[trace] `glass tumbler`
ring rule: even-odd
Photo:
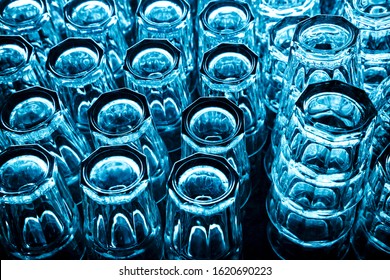
[[[181,78],[184,72],[181,67],[180,60],[180,51],[168,41],[164,39],[145,39],[138,43],[128,49],[125,61],[125,68],[127,75],[127,87],[145,95],[148,101],[152,116],[159,133],[166,145],[172,161],[180,158],[180,131],[182,112],[189,104],[189,98]]]
[[[324,259],[333,258],[338,259],[343,258],[349,247],[349,234],[353,224],[357,205],[363,195],[371,158],[371,145],[377,111],[364,91],[343,82],[333,80],[309,85],[296,102],[295,109],[283,135],[272,167],[272,178],[273,184],[267,198],[266,208],[272,224],[269,239],[275,251],[283,258],[315,258]]]
[[[225,97],[202,97],[186,108],[183,112],[181,140],[182,138],[181,155],[184,158],[198,152],[217,155],[221,156],[227,159],[240,176],[240,184],[239,197],[242,208],[250,197],[252,185],[250,179],[250,164],[248,155],[246,150],[244,120],[244,115],[241,109]]]
[[[160,217],[157,206],[152,195],[148,175],[145,156],[136,150],[127,145],[101,147],[96,150],[82,163],[81,174],[81,184],[84,194],[83,204],[84,208],[84,231],[87,243],[88,252],[90,259],[161,259],[163,255],[163,243]]]
[[[0,92],[1,104],[7,96],[19,90],[38,85],[43,86],[47,85],[43,70],[39,65],[36,59],[34,49],[22,36],[16,36],[0,35]]]
[[[78,259],[83,258],[85,250],[79,217],[79,213],[58,171],[55,158],[39,145],[25,145],[21,146],[13,146],[8,148],[0,154],[0,238],[11,258],[28,260],[26,259]]]
[[[165,258],[170,259],[239,259],[241,252],[242,234],[240,212],[240,206],[237,198],[238,194],[239,182],[238,174],[223,157],[197,153],[175,163],[168,181],[168,193],[166,213],[167,219],[164,236],[165,250]]]
[[[111,0],[71,0],[64,6],[64,15],[66,26],[66,30],[68,37],[77,37],[90,38],[102,46],[110,69],[119,88],[124,86],[124,79],[123,62],[126,50],[128,46],[122,33],[118,21],[118,17],[115,3]]]
[[[238,106],[244,112],[246,147],[251,162],[252,170],[256,170],[260,156],[260,152],[266,141],[268,133],[266,125],[266,115],[265,106],[260,99],[261,95],[259,91],[260,86],[258,62],[258,58],[256,54],[245,45],[241,44],[222,43],[204,54],[200,74],[201,78],[200,85],[200,92],[201,96],[222,96],[227,98]]]
[[[63,108],[56,93],[50,90],[39,87],[32,87],[17,92],[7,99],[1,111],[0,120],[0,129],[9,145],[39,144],[48,151],[56,158],[58,169],[68,188],[74,201],[78,206],[81,212],[81,191],[79,185],[79,172],[81,161],[88,156],[91,150],[84,137],[79,134],[66,109]]]
[[[71,116],[80,131],[86,138],[91,147],[93,145],[89,128],[87,112],[93,101],[102,93],[115,89],[115,83],[110,71],[108,70],[103,49],[93,40],[88,38],[68,38],[50,50],[46,65],[46,69],[49,75],[52,88],[59,93],[60,99],[69,110]]]
[[[145,96],[125,88],[118,90],[102,94],[92,105],[88,112],[90,129],[95,147],[127,144],[145,154],[150,184],[155,201],[160,204],[166,195],[166,183],[171,167],[167,149],[156,128]]]
[[[360,259],[390,259],[390,187],[389,183],[390,179],[389,167],[390,145],[388,145],[378,159],[371,171],[366,184],[366,192],[362,202],[359,207],[357,218],[353,231],[351,243],[356,255]]]

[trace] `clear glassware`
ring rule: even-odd
[[[364,91],[343,82],[333,80],[309,85],[298,99],[290,121],[281,137],[280,146],[275,157],[272,170],[272,178],[273,184],[267,198],[267,211],[273,226],[277,230],[271,230],[269,237],[274,250],[283,258],[342,258],[348,249],[349,241],[348,235],[354,222],[357,204],[362,198],[371,159],[371,147],[377,111]]]
[[[390,144],[384,150],[373,167],[366,184],[366,192],[362,202],[359,207],[357,218],[353,231],[351,243],[356,255],[360,259],[390,259],[390,184],[389,186],[390,177],[389,168]]]
[[[34,50],[31,44],[29,44],[22,36],[16,36],[0,35],[0,96],[1,100],[1,104],[5,98],[11,94],[23,89],[34,86],[46,86],[47,82],[45,78],[43,70],[38,64]]]
[[[344,1],[334,1],[324,0],[320,0],[321,15],[322,14],[341,15],[343,11],[343,5]]]
[[[125,88],[102,94],[92,105],[88,112],[90,129],[95,147],[128,144],[134,148],[145,154],[150,183],[154,199],[158,203],[162,202],[166,195],[166,183],[171,167],[167,149],[156,128],[145,96]]]
[[[89,258],[94,259],[161,259],[163,255],[163,243],[162,230],[159,211],[152,195],[149,181],[145,156],[128,145],[100,147],[96,150],[82,163],[81,176],[81,184],[84,194],[84,231],[87,243]]]
[[[266,106],[267,110],[267,117],[268,127],[272,130],[274,121],[278,112],[280,99],[282,95],[283,86],[285,82],[285,70],[287,67],[291,44],[297,24],[309,18],[309,17],[305,15],[303,16],[287,16],[278,22],[270,28],[268,51],[264,56],[263,65],[263,69],[261,77],[263,86],[262,95],[263,93],[262,99]]]
[[[377,1],[345,0],[344,15],[350,22],[360,29],[361,55],[362,60],[361,64],[363,69],[364,84],[364,88],[375,103],[376,93],[376,89],[381,82],[390,75],[390,46],[389,42],[390,34],[390,0]]]
[[[255,19],[250,7],[247,3],[238,1],[229,0],[227,1],[213,1],[209,2],[199,16],[199,23],[198,58],[199,66],[201,63],[203,54],[214,47],[221,43],[239,43],[244,44],[253,50],[255,46],[255,31],[254,29]]]
[[[138,4],[139,0],[137,1],[115,1],[116,9],[117,7],[118,23],[121,31],[123,35],[128,46],[134,45],[135,41],[135,12],[138,6]]]
[[[183,73],[180,62],[180,51],[168,41],[164,39],[145,39],[131,47],[127,51],[125,62],[125,68],[127,75],[127,87],[145,95],[148,101],[152,116],[159,133],[164,141],[170,154],[170,158],[174,163],[180,156],[180,135],[182,112],[189,104],[188,95],[182,81],[181,77]]]
[[[118,87],[124,87],[125,83],[124,79],[123,62],[126,50],[128,47],[125,38],[120,30],[120,26],[118,22],[118,18],[116,6],[113,0],[71,0],[64,6],[64,15],[66,26],[66,32],[68,37],[75,37],[90,38],[102,46],[110,69]]]
[[[202,153],[218,155],[226,158],[239,175],[240,179],[240,184],[239,197],[242,208],[250,197],[252,186],[250,179],[250,164],[248,155],[246,150],[244,120],[244,115],[241,109],[225,97],[201,97],[189,106],[183,111],[182,128],[181,141],[182,139],[181,152],[181,157],[184,158],[198,152]]]
[[[137,41],[148,38],[163,38],[168,40],[182,52],[181,58],[183,62],[183,66],[185,73],[184,79],[188,91],[192,95],[196,87],[197,76],[196,75],[196,53],[194,37],[190,8],[189,4],[184,0],[141,0],[136,13],[137,31]]]
[[[242,231],[240,213],[240,206],[237,198],[239,189],[239,176],[225,158],[219,156],[197,153],[175,163],[168,181],[168,193],[166,213],[167,220],[164,234],[165,252],[165,258],[170,259],[239,259],[241,254]]]
[[[17,92],[7,99],[1,110],[0,121],[0,129],[9,146],[11,145],[39,144],[56,157],[58,169],[80,211],[82,211],[81,204],[81,191],[79,187],[79,173],[81,161],[89,155],[91,150],[84,137],[79,134],[66,109],[63,108],[56,93],[50,90],[40,87],[33,87]]]
[[[37,60],[42,67],[44,67],[48,52],[49,52],[50,48],[57,44],[61,41],[61,28],[56,28],[51,20],[51,16],[47,6],[46,0],[3,0],[0,6],[0,33],[7,35],[22,35],[28,42],[32,44],[37,56]]]
[[[71,116],[80,131],[86,138],[91,147],[93,146],[89,128],[87,112],[93,101],[97,99],[100,94],[115,89],[116,85],[110,71],[107,68],[105,55],[103,50],[94,40],[86,38],[68,38],[51,49],[49,53],[46,68],[53,88],[59,95],[66,108],[68,108]]]
[[[251,163],[251,170],[256,170],[260,159],[260,152],[266,141],[268,133],[266,125],[266,113],[264,104],[260,99],[261,95],[259,91],[260,86],[258,58],[256,54],[246,46],[242,44],[238,44],[222,43],[204,54],[200,74],[200,92],[201,96],[224,96],[240,107],[244,111],[246,147]],[[255,171],[251,174],[257,173]]]
[[[55,157],[38,145],[25,145],[21,146],[13,146],[8,148],[0,154],[0,238],[10,256],[16,259],[79,259],[83,258],[85,250],[78,210],[63,182],[62,176],[58,173]]]
[[[310,84],[332,80],[339,80],[360,88],[363,88],[363,80],[361,68],[359,29],[342,17],[331,15],[319,15],[313,17],[298,24],[296,28],[290,50],[289,60],[285,72],[285,82],[279,102],[279,111],[274,124],[274,128],[271,137],[271,144],[265,159],[265,165],[268,172],[272,164],[273,156],[279,144],[282,135],[291,117],[295,103],[305,88]]]

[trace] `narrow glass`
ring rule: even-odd
[[[50,90],[39,87],[31,87],[31,88],[17,92],[7,99],[1,111],[0,120],[0,129],[9,145],[39,144],[56,157],[58,169],[71,193],[73,199],[81,212],[81,191],[79,187],[79,172],[81,161],[88,156],[91,150],[83,136],[79,134],[66,109],[63,108],[56,93]]]
[[[11,146],[0,154],[0,238],[10,256],[16,259],[78,259],[83,258],[85,250],[79,217],[79,213],[58,171],[55,158],[39,145]]]
[[[185,73],[185,84],[188,91],[192,94],[196,87],[197,76],[196,75],[196,52],[190,8],[189,4],[184,0],[141,0],[136,13],[137,29],[137,41],[147,38],[163,38],[168,40],[182,52],[181,57]]]
[[[371,158],[371,145],[377,111],[364,91],[345,83],[333,80],[309,85],[296,102],[295,109],[284,133],[281,137],[281,142],[273,164],[272,173],[273,184],[267,198],[267,211],[271,221],[276,230],[271,231],[270,240],[276,252],[283,258],[343,258],[349,246],[348,236],[354,222],[357,204],[362,198]]]
[[[239,259],[241,254],[242,234],[240,212],[240,206],[238,201],[239,181],[238,175],[226,159],[218,156],[197,153],[175,163],[168,181],[168,193],[166,214],[167,218],[164,237],[165,249],[165,258],[170,259]]]
[[[47,82],[44,76],[43,70],[38,64],[34,50],[31,44],[29,44],[22,36],[16,36],[0,35],[0,96],[1,100],[1,104],[5,98],[11,94],[23,89],[34,86],[46,86]]]
[[[259,76],[258,57],[246,46],[242,44],[233,44],[223,43],[205,53],[202,63],[200,73],[201,78],[200,85],[200,92],[201,96],[224,96],[237,105],[244,111],[246,146],[249,157],[251,162],[252,170],[256,170],[260,156],[260,152],[266,141],[268,132],[265,121],[266,113],[264,104],[261,102],[259,90],[260,86]]]
[[[360,34],[362,65],[364,77],[364,89],[376,104],[376,89],[381,82],[390,75],[390,46],[389,42],[390,38],[390,0],[377,1],[345,0],[344,16],[353,23],[356,27],[360,29]]]
[[[163,39],[145,39],[131,47],[127,51],[125,62],[125,68],[127,75],[127,87],[145,95],[148,101],[153,119],[158,131],[165,143],[169,152],[173,162],[180,157],[180,131],[182,112],[189,104],[188,95],[182,81],[181,77],[183,73],[180,62],[180,51],[168,41]]]
[[[44,67],[48,52],[49,52],[50,48],[57,44],[62,40],[61,35],[60,28],[56,28],[51,20],[51,16],[48,9],[47,4],[45,0],[3,0],[0,5],[0,33],[8,35],[22,35],[28,42],[32,44],[36,53],[39,64]]]
[[[59,97],[67,108],[68,108],[72,118],[80,131],[84,135],[91,146],[93,146],[89,129],[87,111],[91,104],[102,93],[112,90],[116,87],[112,76],[107,67],[103,49],[97,43],[91,39],[85,38],[68,38],[50,50],[46,65],[46,69],[49,75],[53,89],[59,93]]]
[[[66,26],[66,32],[68,37],[77,37],[90,38],[92,39],[103,47],[109,67],[119,88],[124,86],[124,79],[123,62],[126,50],[128,46],[122,33],[119,28],[118,18],[115,3],[111,0],[71,0],[64,6],[64,15]]]
[[[354,228],[351,243],[356,254],[359,259],[390,259],[390,176],[390,145],[388,145],[378,159],[371,172],[366,184],[366,192],[362,202],[359,207],[357,218]]]
[[[244,115],[241,109],[233,103],[224,97],[201,97],[189,106],[183,111],[182,128],[181,141],[182,139],[181,153],[181,157],[184,158],[198,152],[217,155],[225,157],[239,175],[240,179],[240,183],[239,198],[242,208],[248,200],[251,193],[252,186],[250,179],[250,164],[245,143]]]
[[[134,148],[145,154],[148,170],[150,184],[155,202],[160,203],[166,196],[166,183],[171,167],[167,149],[154,124],[147,101],[145,96],[125,88],[102,94],[92,105],[88,112],[89,119],[89,123],[95,148],[102,146],[107,146],[123,144],[128,144]]]
[[[152,196],[146,165],[146,159],[144,155],[127,145],[119,146],[101,147],[96,150],[82,163],[81,174],[81,184],[84,194],[84,230],[87,243],[88,252],[90,259],[161,259],[163,255],[163,241],[160,217],[157,206]]]

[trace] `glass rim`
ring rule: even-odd
[[[24,61],[20,64],[15,67],[13,67],[12,71],[10,71],[0,72],[0,77],[11,75],[16,73],[20,70],[24,68],[24,66],[28,65],[33,55],[33,51],[34,49],[32,45],[20,35],[0,35],[0,44],[3,45],[16,45],[18,46],[25,51],[26,57]]]
[[[7,26],[14,27],[21,27],[19,26],[27,27],[31,27],[41,21],[43,21],[47,18],[48,21],[50,19],[44,15],[48,13],[46,2],[43,0],[28,0],[28,2],[23,4],[27,4],[33,2],[40,4],[41,12],[33,18],[30,19],[26,21],[18,22],[13,22],[5,21],[2,16],[0,16],[0,22]],[[19,0],[6,0],[0,2],[0,15],[4,15],[3,14],[3,11],[6,6],[13,2],[21,1]]]

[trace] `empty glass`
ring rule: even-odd
[[[166,183],[171,167],[167,149],[163,141],[157,132],[149,108],[147,101],[145,96],[125,88],[102,94],[92,105],[88,112],[89,118],[89,123],[95,148],[112,145],[127,144],[145,154],[149,175],[150,185],[154,198],[157,203],[161,202],[166,196]]]
[[[55,158],[39,145],[11,146],[0,154],[0,237],[5,248],[12,258],[21,259],[81,259],[84,255],[85,247],[80,226],[79,213],[58,171]]]
[[[196,153],[175,163],[168,181],[168,193],[166,214],[167,218],[164,237],[165,249],[165,258],[170,259],[240,259],[241,250],[242,234],[240,212],[240,204],[238,200],[239,182],[238,174],[232,167],[227,160],[219,156]]]
[[[0,119],[1,117],[0,128],[9,145],[39,144],[56,157],[58,169],[72,195],[72,198],[79,207],[79,211],[82,211],[81,204],[81,191],[79,185],[79,172],[81,161],[88,156],[91,150],[83,136],[79,134],[67,111],[62,106],[56,93],[50,90],[39,87],[31,87],[31,88],[17,92],[7,99],[1,111]]]
[[[120,29],[126,41],[126,42],[129,46],[134,44],[135,42],[135,12],[137,8],[138,4],[139,1],[115,1],[115,3],[117,10],[118,18],[118,22]]]
[[[371,145],[374,129],[376,110],[364,91],[345,83],[333,80],[309,85],[298,99],[290,121],[281,137],[280,146],[274,160],[272,171],[273,184],[267,198],[267,211],[275,230],[271,230],[269,237],[275,251],[283,258],[342,258],[348,249],[349,241],[348,235],[353,224],[357,205],[363,196],[367,173],[371,158]]]
[[[127,75],[127,87],[145,95],[148,101],[152,116],[159,133],[164,141],[170,154],[170,156],[173,162],[180,157],[180,131],[182,112],[189,104],[188,95],[181,79],[183,73],[180,62],[180,51],[168,41],[163,39],[145,39],[128,49],[125,61],[125,68]]]
[[[81,176],[81,184],[84,194],[83,206],[85,219],[84,224],[84,230],[90,259],[161,259],[163,255],[163,243],[160,217],[157,206],[152,195],[146,164],[146,159],[144,155],[127,145],[119,146],[101,147],[96,150],[82,163]]]
[[[244,123],[244,115],[240,108],[224,97],[201,97],[189,106],[183,112],[182,127],[182,141],[181,154],[182,158],[198,152],[218,155],[226,158],[240,176],[240,184],[239,197],[241,206],[245,205],[251,193],[250,168],[249,158],[246,151]]]

